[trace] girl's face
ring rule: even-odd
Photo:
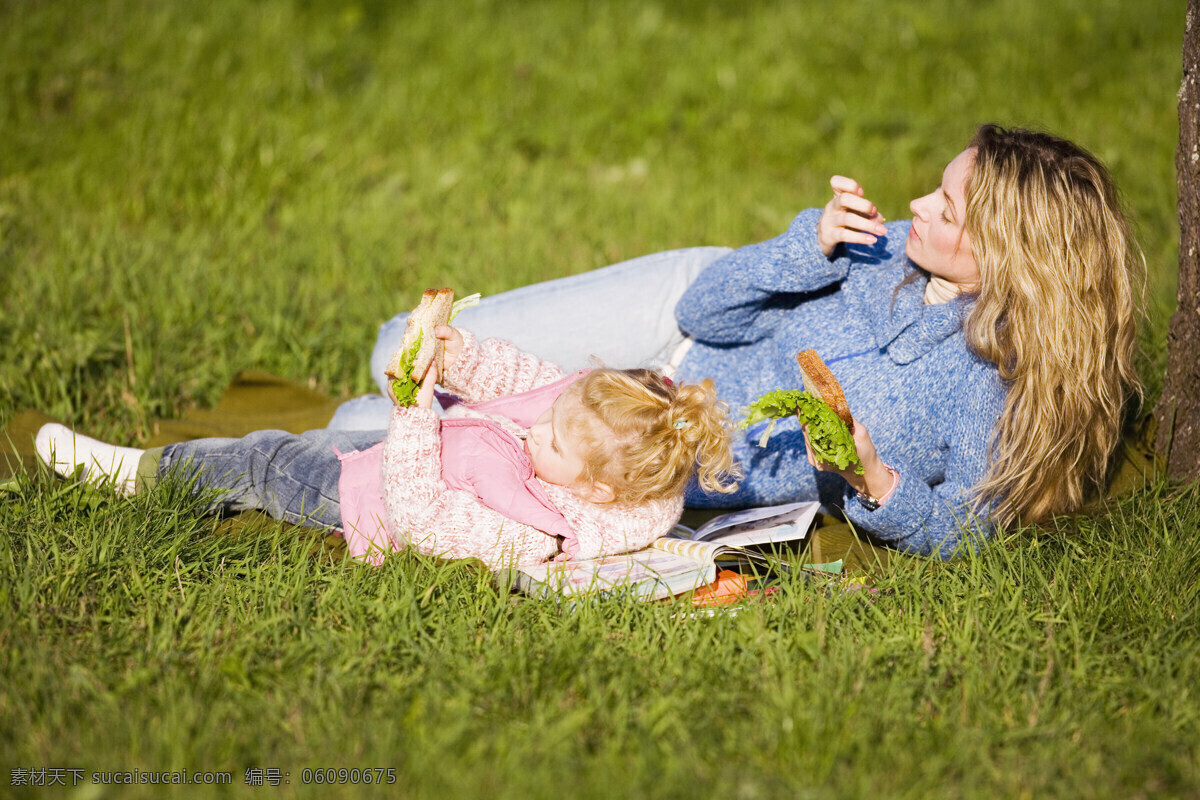
[[[584,487],[584,445],[579,436],[568,430],[567,422],[573,414],[584,412],[572,391],[567,391],[560,395],[553,405],[540,416],[531,427],[524,447],[532,462],[535,475],[543,481],[575,490]]]
[[[906,243],[906,253],[913,262],[931,274],[961,286],[966,290],[973,290],[979,282],[979,271],[973,256],[970,238],[963,226],[966,203],[966,185],[974,160],[975,150],[969,149],[959,154],[944,170],[941,185],[933,192],[910,203],[913,222]]]

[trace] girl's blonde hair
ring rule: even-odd
[[[1134,362],[1145,267],[1109,172],[1094,156],[1070,142],[1043,133],[1004,129],[991,124],[982,126],[973,138],[974,162],[967,182],[965,226],[980,273],[978,297],[964,327],[968,343],[978,355],[996,364],[1008,387],[1006,404],[993,439],[989,471],[977,489],[981,499],[994,504],[993,516],[1003,523],[1018,517],[1031,522],[1078,510],[1089,496],[1103,489],[1110,461],[1118,444],[1127,401],[1143,392]]]
[[[616,502],[636,503],[681,494],[694,471],[700,484],[705,491],[726,493],[734,490],[741,473],[733,459],[731,444],[732,427],[724,404],[718,401],[712,381],[706,380],[698,384],[675,384],[655,372],[643,369],[619,370],[598,367],[568,388],[589,414],[573,415],[568,424],[573,433],[580,436],[585,454],[584,479],[604,482],[613,488]]]

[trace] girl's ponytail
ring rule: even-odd
[[[579,430],[591,445],[584,472],[590,480],[600,480],[613,487],[617,501],[635,503],[682,493],[694,471],[704,492],[732,492],[741,473],[732,456],[732,428],[725,405],[719,402],[710,379],[697,384],[675,384],[651,370],[595,369],[575,385],[582,405],[608,430]]]

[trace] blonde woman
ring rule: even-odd
[[[798,471],[787,450],[803,448],[800,430],[759,454],[741,447],[748,475],[742,494],[754,502],[772,502],[797,491],[839,501],[853,523],[906,550],[948,556],[979,521],[1043,520],[1053,514],[1075,511],[1103,485],[1109,460],[1118,442],[1124,406],[1141,389],[1133,364],[1142,264],[1107,170],[1083,149],[1053,136],[986,125],[946,168],[938,189],[910,203],[913,220],[888,225],[854,180],[834,177],[834,197],[822,211],[805,212],[780,238],[736,251],[704,272],[676,307],[681,327],[697,339],[683,375],[698,367],[715,375],[723,397],[734,405],[779,382],[788,355],[807,346],[818,349],[842,383],[856,419],[855,440],[865,468],[863,475],[822,466]]]
[[[712,377],[722,400],[736,410],[769,389],[800,387],[795,353],[815,348],[840,380],[857,423],[855,437],[866,471],[860,475],[815,468],[807,458],[804,434],[795,420],[782,423],[763,449],[753,428],[734,445],[746,477],[736,493],[714,495],[693,484],[686,498],[691,507],[740,507],[814,498],[841,509],[858,528],[901,550],[947,557],[972,538],[1010,520],[1038,521],[1075,510],[1102,487],[1127,402],[1141,393],[1133,363],[1143,266],[1107,170],[1084,149],[1052,135],[985,125],[946,168],[935,191],[910,203],[911,221],[887,223],[856,181],[834,176],[829,204],[800,213],[782,236],[738,249],[702,248],[659,254],[496,296],[460,318],[476,330],[503,336],[569,365],[596,351],[619,363],[665,364],[686,382]],[[403,319],[384,324],[374,360],[385,363]],[[348,405],[337,424],[368,425],[370,399]],[[557,332],[553,342],[544,337],[547,324]]]

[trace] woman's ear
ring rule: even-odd
[[[587,501],[598,504],[604,504],[612,502],[615,498],[615,491],[610,485],[601,481],[595,481],[590,484],[583,487],[580,491],[580,496]]]

